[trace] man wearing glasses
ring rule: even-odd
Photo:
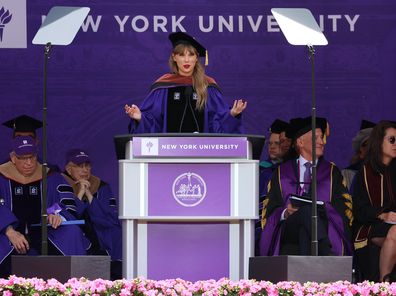
[[[0,165],[0,276],[5,277],[10,274],[10,255],[39,255],[41,248],[41,231],[39,225],[41,221],[42,179],[42,166],[37,159],[38,150],[36,140],[29,136],[17,136],[12,141],[12,149],[9,162]],[[86,255],[85,250],[89,243],[84,237],[79,227],[75,225],[62,226],[62,221],[75,219],[67,210],[75,207],[74,197],[70,187],[64,181],[60,174],[48,171],[47,190],[48,238],[48,255]]]
[[[91,173],[91,159],[85,150],[79,149],[70,149],[66,155],[66,164],[63,176],[73,189],[77,206],[77,218],[85,220],[85,225],[82,226],[86,235],[92,244],[87,253],[91,255],[111,255],[111,276],[112,280],[121,278],[122,274],[122,268],[121,264],[122,256],[122,230],[120,222],[118,218],[118,208],[117,201],[111,190],[110,186],[102,180]]]

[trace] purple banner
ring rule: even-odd
[[[160,137],[149,137],[149,138],[133,137],[133,157],[203,157],[207,158],[216,157],[222,157],[247,158],[247,138],[243,137]]]
[[[147,265],[147,278],[155,280],[161,280],[173,278],[180,278],[194,282],[200,280],[204,280],[213,279],[217,280],[223,277],[229,277],[229,224],[211,223],[148,223],[148,227],[147,234],[148,238]]]
[[[44,46],[32,45],[32,40],[48,11],[55,5],[88,6],[92,9],[73,42],[68,46],[53,46],[48,63],[48,161],[63,168],[66,150],[80,146],[88,151],[92,160],[93,173],[111,184],[114,192],[118,192],[118,173],[113,140],[114,135],[126,134],[129,119],[124,112],[124,105],[133,103],[140,106],[154,81],[169,70],[168,61],[171,49],[168,34],[173,31],[184,31],[196,37],[208,50],[209,64],[204,71],[215,79],[221,89],[225,103],[232,107],[234,99],[244,98],[249,102],[242,118],[247,134],[267,135],[269,126],[276,117],[285,120],[295,117],[308,116],[311,111],[311,65],[306,47],[289,45],[271,14],[272,7],[304,7],[310,9],[328,40],[330,45],[315,47],[315,60],[317,115],[329,119],[331,134],[326,145],[325,158],[344,168],[352,156],[352,139],[358,131],[361,119],[376,121],[383,119],[395,119],[396,70],[396,0],[286,0],[282,1],[268,0],[198,0],[194,1],[122,0],[71,1],[61,0],[2,0],[0,6],[7,14],[0,32],[0,98],[1,102],[0,123],[24,113],[37,118],[42,118]],[[2,126],[0,130],[0,159],[8,159],[12,131]]]
[[[148,216],[230,216],[230,164],[148,164]]]

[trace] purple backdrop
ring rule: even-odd
[[[117,0],[77,1],[56,1],[56,5],[90,6],[91,12],[85,26],[70,46],[53,48],[48,71],[48,111],[49,161],[63,167],[65,149],[77,146],[87,148],[94,161],[94,172],[111,183],[114,191],[118,192],[117,165],[112,139],[114,135],[127,133],[128,120],[123,111],[125,103],[140,103],[144,98],[151,83],[167,70],[167,60],[171,47],[166,38],[170,31],[183,28],[207,46],[209,53],[209,64],[207,74],[214,77],[222,89],[227,103],[236,98],[246,98],[249,104],[244,116],[247,133],[264,134],[274,118],[288,119],[292,117],[309,115],[311,98],[310,64],[306,48],[289,45],[270,17],[270,7],[305,7],[310,9],[323,26],[330,45],[316,48],[316,67],[318,115],[329,118],[332,131],[326,150],[327,158],[342,167],[346,165],[352,152],[351,140],[358,128],[362,118],[374,121],[384,118],[395,119],[396,65],[396,4],[394,0],[349,0],[319,1],[315,0],[283,1],[244,0],[190,1]],[[40,119],[42,104],[43,47],[30,44],[41,23],[41,19],[55,3],[48,0],[1,0],[0,5],[12,13],[12,20],[0,31],[0,65],[1,69],[0,90],[1,101],[0,120],[4,121],[24,112]],[[10,131],[1,127],[1,158],[7,158]],[[19,4],[26,3],[27,31],[23,30],[26,17]]]

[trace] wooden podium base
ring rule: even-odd
[[[110,280],[110,256],[12,256],[12,274],[22,277],[29,278],[35,277],[47,280],[53,277],[63,284],[71,278],[75,277],[77,278],[84,277],[91,280],[99,278]]]
[[[263,280],[275,283],[282,281],[295,281],[303,283],[308,281],[321,282],[333,282],[341,280],[352,281],[352,257],[346,256],[260,256],[258,257],[251,257],[249,260],[249,279]]]

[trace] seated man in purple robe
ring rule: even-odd
[[[91,174],[91,160],[87,153],[81,149],[70,149],[66,155],[66,161],[65,172],[62,174],[68,183],[73,189],[77,206],[77,217],[86,221],[82,227],[87,238],[91,241],[91,246],[87,254],[96,255],[111,255],[111,278],[114,280],[122,277],[122,267],[121,263],[122,257],[122,230],[120,222],[118,218],[118,206],[117,201],[109,185],[98,177]]]
[[[295,146],[299,154],[298,158],[290,160],[280,165],[274,173],[269,186],[268,197],[263,201],[262,224],[263,229],[260,242],[260,255],[264,256],[277,255],[311,255],[311,187],[312,157],[312,143],[311,116],[296,121],[294,126],[295,130],[294,134]],[[337,167],[323,158],[324,150],[323,131],[318,124],[315,131],[316,137],[317,173],[318,226],[318,247],[319,255],[342,255],[351,254],[350,233],[350,228],[352,221],[352,199],[343,183],[342,175]]]
[[[0,276],[5,277],[10,274],[10,255],[39,255],[41,248],[41,230],[39,225],[41,221],[42,179],[42,167],[37,160],[37,146],[34,138],[27,136],[16,136],[12,142],[12,151],[10,155],[10,161],[0,166]],[[65,183],[63,178],[59,173],[48,171],[47,185],[48,242],[48,255],[85,255],[90,242],[84,238],[83,233],[77,225],[61,225],[62,221],[76,219],[68,210],[75,209],[74,195],[70,186]]]

